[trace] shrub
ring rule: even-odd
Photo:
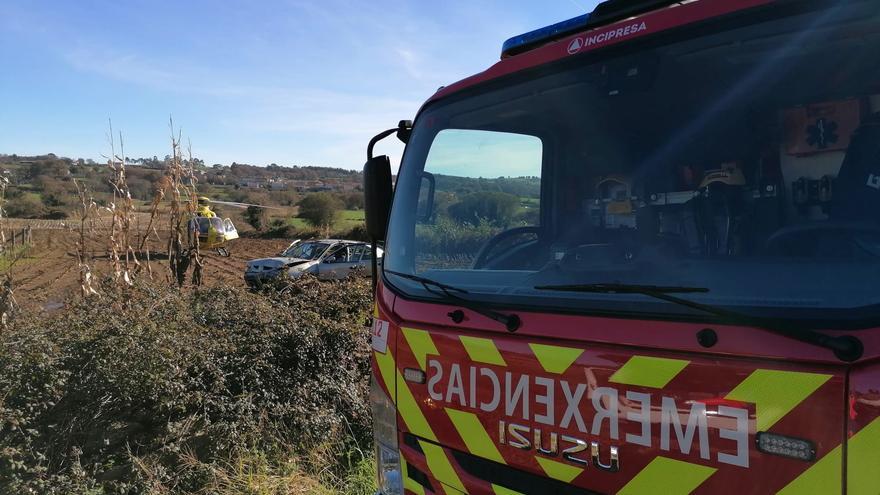
[[[368,403],[369,349],[367,333],[362,326],[370,305],[369,283],[361,279],[328,284],[305,278],[283,292],[253,293],[231,287],[181,292],[168,288],[143,285],[70,304],[64,311],[15,319],[0,336],[0,489],[0,493],[143,493],[230,492],[223,487],[235,486],[236,467],[251,466],[267,476],[267,484],[296,466],[298,476],[309,476],[321,483],[341,483],[367,463],[371,435]],[[332,450],[325,458],[341,462],[331,468],[313,459],[316,452],[325,452]]]
[[[416,226],[417,253],[431,253],[439,256],[473,258],[484,244],[501,230],[485,220],[478,220],[474,226],[469,223],[459,224],[447,217],[440,217],[432,224],[420,224]]]
[[[487,219],[497,225],[504,226],[510,223],[519,205],[519,198],[510,194],[499,192],[476,192],[463,197],[460,202],[448,206],[448,213],[452,218],[461,222],[466,222],[477,225],[481,219]]]
[[[32,194],[23,194],[12,198],[6,203],[6,213],[8,217],[27,218],[39,218],[46,213],[46,209],[39,196]]]
[[[299,217],[303,218],[311,225],[317,228],[328,228],[333,225],[343,205],[337,196],[324,192],[319,192],[308,195],[299,202]]]
[[[52,220],[62,220],[68,218],[67,212],[63,210],[52,209],[42,216],[42,218]]]
[[[260,237],[269,238],[291,238],[295,236],[296,232],[296,228],[285,220],[276,218],[270,221],[268,229],[265,232],[261,233]]]
[[[360,210],[364,208],[364,194],[361,192],[353,192],[342,195],[342,199],[344,203],[346,209],[353,210]]]
[[[243,214],[245,221],[253,228],[258,231],[263,231],[268,225],[268,216],[265,209],[258,206],[248,206]]]
[[[270,223],[268,229],[258,234],[258,237],[265,238],[294,240],[292,239],[311,239],[324,237],[326,233],[315,230],[307,230],[299,229],[295,226],[282,219],[273,219]]]
[[[339,237],[349,240],[362,241],[366,242],[371,240],[366,229],[365,224],[361,224],[353,227],[347,231],[339,233]]]

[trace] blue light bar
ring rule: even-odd
[[[590,25],[591,14],[588,13],[574,18],[513,37],[504,42],[501,54],[502,58],[527,51],[536,45],[544,43],[568,34],[572,34],[586,28]]]

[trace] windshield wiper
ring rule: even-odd
[[[571,292],[617,294],[640,294],[704,312],[721,318],[723,323],[751,326],[806,343],[832,350],[839,359],[846,362],[856,361],[862,356],[864,349],[860,340],[853,336],[831,336],[812,330],[800,328],[786,321],[752,316],[734,311],[685,299],[670,294],[677,293],[708,293],[708,288],[605,283],[607,284],[580,284],[535,286],[535,290],[547,290]]]
[[[616,293],[623,294],[644,294],[648,293],[655,294],[688,293],[705,293],[710,292],[708,288],[697,287],[675,286],[638,285],[607,283],[599,284],[582,284],[536,286],[535,289],[540,290],[605,293],[612,294]]]
[[[473,311],[503,324],[509,332],[515,332],[521,325],[521,320],[518,315],[514,314],[509,315],[486,308],[473,301],[463,298],[456,294],[468,294],[467,290],[448,285],[428,278],[396,271],[385,269],[384,272],[422,284],[427,291],[435,295],[442,297],[452,301],[457,305]],[[462,323],[464,315],[461,311],[449,313],[450,318],[456,323]],[[439,289],[440,293],[430,288],[432,287]]]

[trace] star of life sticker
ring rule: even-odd
[[[576,54],[582,49],[584,45],[584,41],[582,37],[578,37],[573,39],[568,46],[567,50],[570,55]]]

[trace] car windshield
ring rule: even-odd
[[[583,284],[627,284],[706,288],[688,299],[759,315],[826,322],[875,317],[880,299],[880,113],[880,15],[875,2],[842,2],[816,10],[726,21],[694,38],[683,31],[651,44],[632,45],[599,55],[583,54],[429,106],[418,118],[402,164],[395,195],[385,265],[389,270],[421,276],[468,290],[470,299],[528,308],[656,315],[694,311],[638,294],[539,290],[535,286]],[[385,274],[393,286],[416,297],[431,297],[421,284]]]
[[[319,242],[301,242],[293,245],[287,248],[282,254],[282,256],[287,257],[311,260],[318,259],[326,250],[331,244]]]

